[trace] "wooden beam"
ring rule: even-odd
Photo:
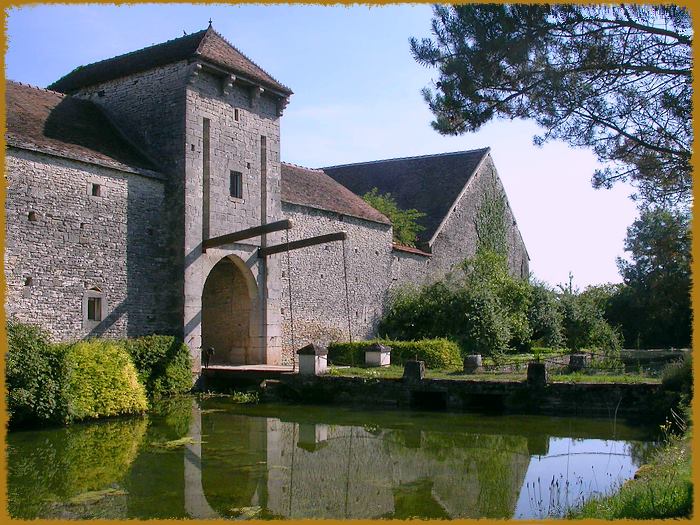
[[[236,232],[216,237],[203,241],[202,246],[203,253],[210,248],[239,241],[242,240],[281,230],[287,230],[292,228],[292,221],[288,219],[282,220],[263,225],[250,228]]]
[[[347,236],[345,231],[333,233],[285,243],[263,248],[259,248],[258,253],[259,257],[267,257],[267,256],[282,252],[311,246],[341,240],[345,240]]]

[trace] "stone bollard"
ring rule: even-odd
[[[527,370],[527,382],[529,386],[538,387],[544,387],[547,383],[547,371],[544,363],[538,362],[529,362]]]
[[[409,360],[405,362],[403,376],[403,381],[416,382],[421,381],[425,375],[425,365],[423,361],[415,360]]]
[[[327,373],[327,356],[328,352],[326,348],[311,343],[298,350],[297,353],[299,356],[299,375],[319,375]]]
[[[365,364],[369,367],[384,367],[390,365],[390,359],[391,347],[382,345],[378,343],[374,343],[365,350]]]
[[[466,355],[463,362],[463,372],[466,374],[472,374],[476,372],[481,371],[482,367],[482,356],[479,354]]]
[[[568,367],[571,372],[574,372],[582,370],[588,366],[588,356],[585,354],[571,354],[569,358],[569,363]]]

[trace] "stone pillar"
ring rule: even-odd
[[[527,370],[527,382],[529,386],[538,387],[544,387],[547,383],[547,371],[544,363],[538,362],[529,362]]]
[[[328,352],[326,348],[314,344],[310,344],[296,351],[299,357],[299,375],[309,375],[314,376],[324,374],[327,372],[327,356]]]
[[[403,379],[404,381],[413,382],[420,381],[424,378],[425,374],[425,365],[423,361],[415,360],[407,360],[404,366]]]
[[[463,362],[463,372],[466,374],[472,374],[476,372],[481,371],[482,367],[482,356],[479,354],[466,355]]]
[[[390,365],[390,359],[391,347],[382,345],[378,343],[374,343],[365,350],[365,364],[369,367],[384,367]]]
[[[568,366],[570,371],[573,372],[580,371],[588,366],[588,356],[585,354],[572,354],[569,358],[569,364]]]

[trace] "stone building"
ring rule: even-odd
[[[201,347],[216,347],[213,363],[290,363],[294,348],[308,342],[371,337],[391,289],[404,284],[425,282],[441,275],[475,251],[474,216],[485,184],[501,185],[488,149],[315,169],[283,163],[280,159],[280,119],[292,93],[211,28],[193,34],[79,68],[44,89],[7,81],[6,217],[5,264],[7,316],[40,324],[59,341],[95,336],[134,337],[155,332],[180,335],[190,347],[198,370]],[[425,211],[424,231],[417,249],[393,244],[390,220],[358,197],[373,187],[392,192],[401,206]],[[511,213],[508,260],[514,274],[528,275],[528,255]],[[287,251],[285,243],[344,230],[347,238]],[[228,235],[255,228],[247,237]]]

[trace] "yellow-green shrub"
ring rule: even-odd
[[[391,363],[399,365],[410,359],[416,358],[425,362],[425,367],[433,369],[451,369],[463,367],[459,348],[457,344],[445,338],[437,338],[414,341],[375,340],[349,343],[345,342],[331,343],[328,348],[328,357],[330,361],[337,364],[352,365],[364,365],[365,352],[368,347],[375,343],[379,343],[391,347]]]
[[[157,335],[151,335],[122,341],[136,367],[139,379],[146,389],[147,395],[153,399],[190,392],[192,385],[192,366],[189,348],[179,339],[173,336]]]
[[[127,351],[120,344],[110,341],[94,339],[77,343],[65,349],[66,395],[68,412],[70,419],[81,419],[143,412],[148,408],[144,388],[137,378],[136,370]]]

